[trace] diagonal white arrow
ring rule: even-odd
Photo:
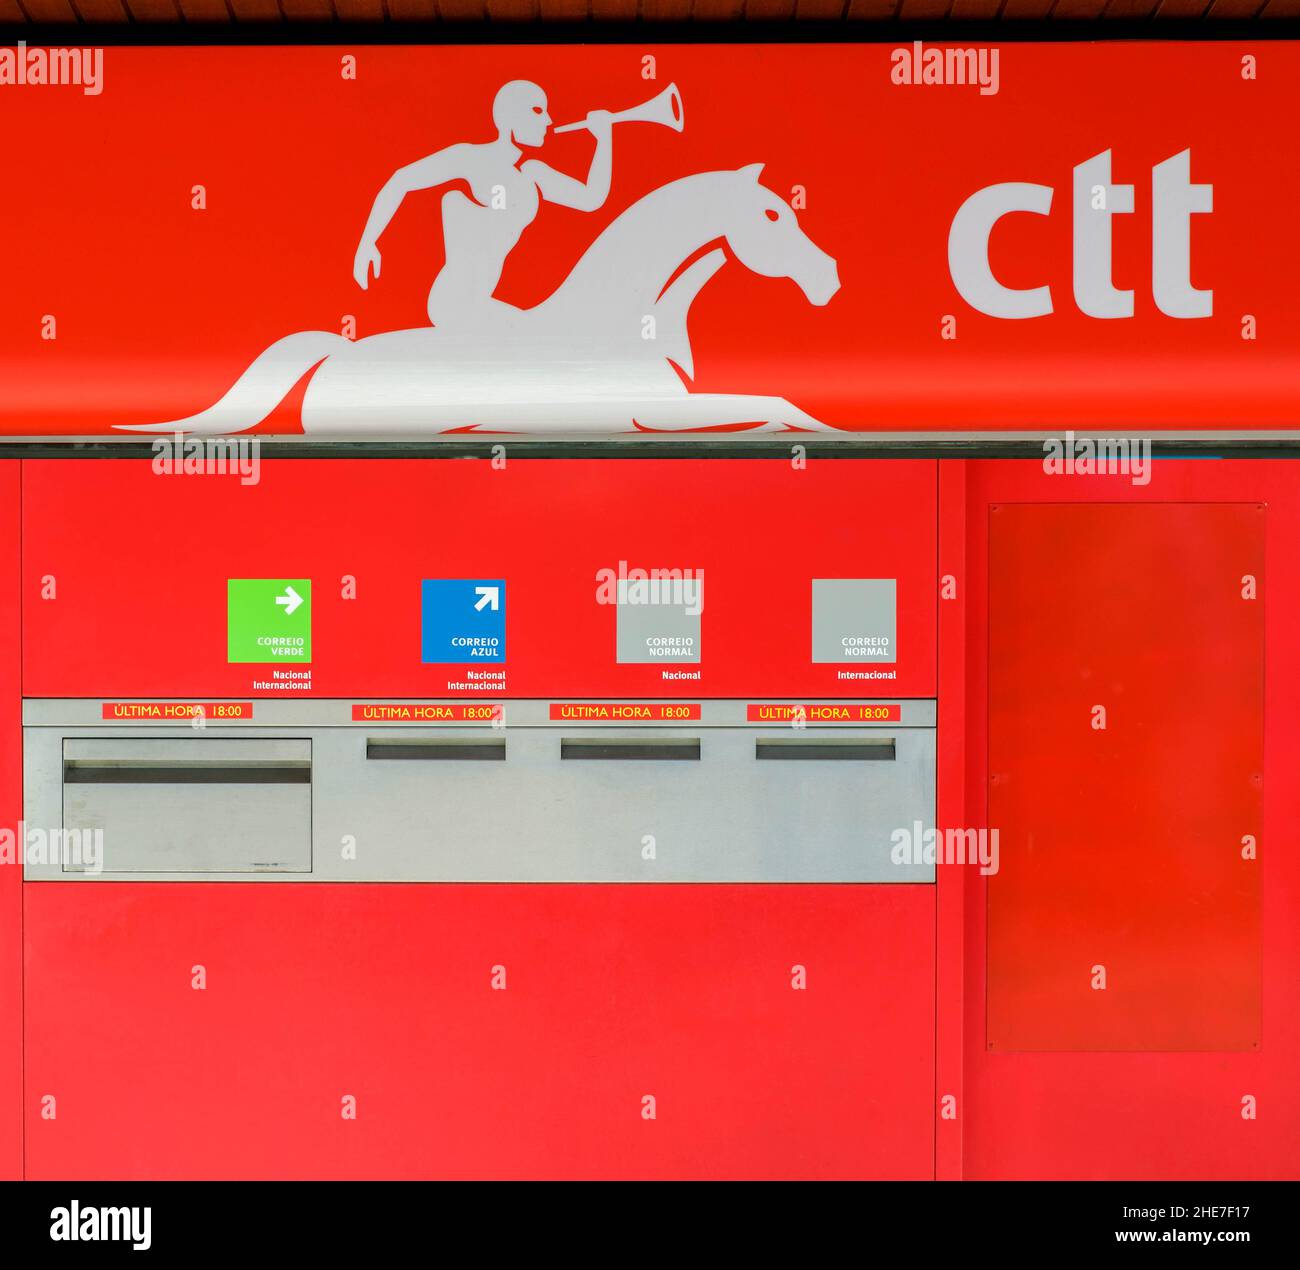
[[[499,598],[500,588],[496,586],[476,586],[475,593],[481,597],[475,604],[475,610],[480,611],[484,609],[485,605],[490,606],[490,611],[499,611]]]
[[[291,585],[286,585],[285,594],[275,597],[275,604],[284,607],[286,615],[292,615],[303,602],[302,598]]]

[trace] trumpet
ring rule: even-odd
[[[611,114],[611,122],[649,122],[669,127],[679,133],[684,129],[684,112],[680,94],[675,83],[670,83],[661,93],[639,105]],[[554,133],[566,133],[587,128],[587,122],[583,120],[558,126],[553,129]]]

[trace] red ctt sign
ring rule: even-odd
[[[774,433],[1057,432],[1068,428],[1247,433],[1300,426],[1294,211],[1300,200],[1291,123],[1300,113],[1300,45],[1266,43],[750,46],[620,46],[109,48],[93,63],[25,49],[0,87],[4,125],[40,163],[26,178],[13,162],[5,215],[12,251],[0,305],[0,434],[161,438],[303,433],[320,438]],[[65,92],[30,78],[35,65],[58,69]]]

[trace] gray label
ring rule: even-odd
[[[812,662],[818,663],[890,664],[896,661],[896,579],[814,579],[812,583]]]
[[[617,606],[616,630],[617,663],[650,663],[665,665],[700,662],[701,632],[700,614],[688,612],[689,606],[683,603],[627,603],[620,600]]]

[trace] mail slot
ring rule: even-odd
[[[366,759],[381,761],[457,761],[461,760],[480,761],[504,761],[506,757],[506,743],[504,739],[488,738],[449,738],[403,739],[371,739],[367,742]]]
[[[638,760],[699,760],[701,756],[701,743],[697,737],[658,738],[643,736],[609,738],[562,738],[560,749],[561,760],[611,760],[615,761]]]
[[[818,737],[806,738],[772,738],[760,739],[755,742],[755,758],[761,760],[810,760],[814,761],[843,760],[855,761],[874,760],[894,761],[897,753],[893,737],[869,737],[835,740],[829,740]]]
[[[178,874],[309,872],[311,867],[311,742],[307,739],[186,738],[182,739],[68,738],[62,745],[62,847],[58,865],[63,873]]]

